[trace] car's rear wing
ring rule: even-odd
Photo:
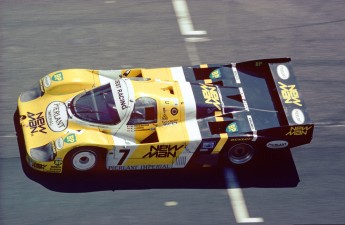
[[[290,58],[278,58],[276,59],[267,59],[251,61],[235,64],[238,70],[245,73],[260,77],[265,77],[271,97],[278,112],[278,115],[281,126],[289,126],[307,124],[311,124],[311,120],[308,113],[303,99],[294,73],[292,67]]]

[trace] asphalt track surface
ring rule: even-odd
[[[242,210],[232,206],[231,190],[240,190],[249,218],[261,218],[264,224],[313,224],[345,223],[345,155],[344,150],[345,108],[344,104],[345,88],[344,70],[345,60],[345,1],[298,0],[214,1],[186,0],[193,27],[182,25],[180,29],[172,0],[118,0],[114,1],[52,0],[0,0],[0,7],[0,123],[0,225],[25,224],[231,224],[241,222],[235,214]],[[235,184],[223,168],[206,168],[194,171],[152,171],[140,173],[108,174],[97,176],[67,177],[38,174],[21,165],[13,120],[18,95],[47,73],[66,68],[112,69],[134,67],[164,67],[205,63],[224,63],[271,57],[291,57],[301,90],[311,116],[316,125],[313,143],[284,152],[272,152],[252,167],[241,170],[232,170],[237,180]]]

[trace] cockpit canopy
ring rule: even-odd
[[[128,118],[127,125],[148,124],[157,123],[157,101],[153,98],[146,96],[139,97],[135,100],[133,109],[130,109],[127,89],[125,83],[119,83],[122,81],[117,80],[117,85],[112,86],[110,83],[100,86],[84,93],[78,95],[71,101],[70,106],[71,112],[78,118],[84,121],[98,124],[109,125],[116,125],[127,118]],[[130,113],[130,118],[126,117]],[[132,112],[128,111],[132,110]]]
[[[74,98],[71,103],[71,110],[74,115],[79,119],[93,123],[103,124],[110,125],[116,125],[121,121],[114,99],[110,83],[103,85],[91,90],[79,95]]]

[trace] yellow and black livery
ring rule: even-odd
[[[206,64],[195,66],[187,66],[151,69],[138,68],[119,70],[99,70],[73,69],[57,71],[45,76],[29,90],[22,93],[18,100],[19,118],[25,142],[27,163],[33,168],[45,172],[60,173],[65,170],[88,171],[101,168],[111,170],[137,170],[183,168],[191,164],[207,165],[215,163],[220,156],[237,165],[249,163],[257,153],[269,149],[287,149],[308,143],[312,140],[313,125],[309,117],[294,74],[289,58],[278,58],[226,64]]]

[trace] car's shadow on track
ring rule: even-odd
[[[51,190],[59,192],[88,192],[112,190],[161,189],[224,189],[229,187],[228,181],[225,179],[223,166],[188,169],[164,170],[135,171],[117,172],[107,172],[95,174],[71,174],[67,175],[61,174],[53,174],[38,172],[29,167],[25,159],[25,147],[19,123],[15,113],[14,120],[17,133],[17,138],[23,171],[28,178],[38,183]],[[290,151],[278,151],[268,153],[256,160],[252,165],[242,168],[231,168],[235,173],[237,177],[239,187],[243,188],[254,187],[270,188],[274,187],[278,188],[285,187],[296,187],[299,181],[299,177]]]

